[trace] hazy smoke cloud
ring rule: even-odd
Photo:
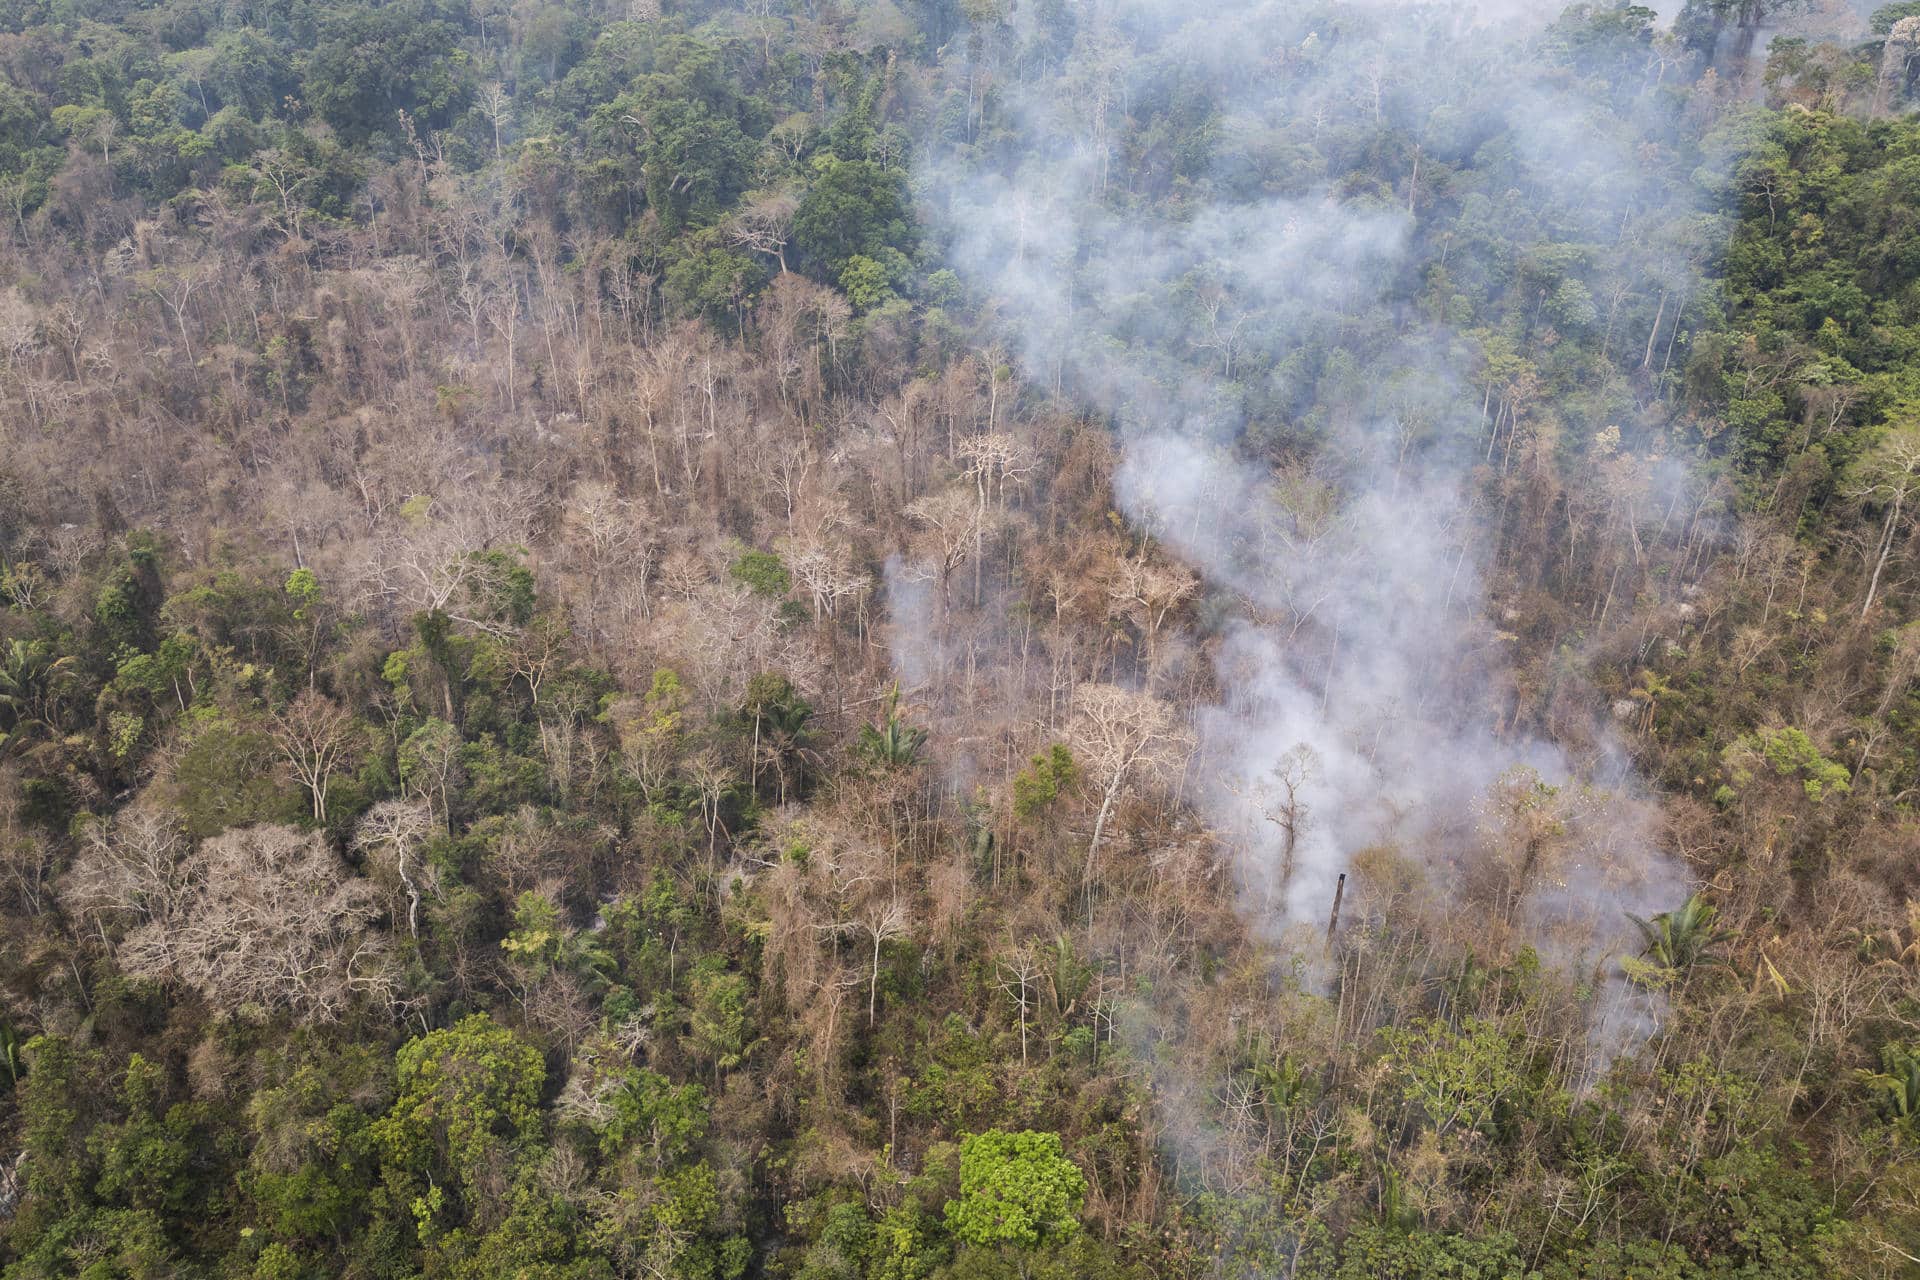
[[[892,664],[905,689],[916,692],[932,684],[944,664],[941,652],[934,588],[928,579],[912,572],[904,557],[896,553],[888,557],[882,569],[888,618],[886,632]]]
[[[1499,729],[1510,648],[1482,576],[1488,556],[1466,475],[1483,458],[1489,429],[1459,335],[1389,304],[1406,283],[1415,228],[1404,191],[1333,191],[1292,139],[1323,138],[1332,152],[1364,146],[1383,120],[1400,120],[1431,154],[1510,168],[1517,186],[1506,198],[1561,238],[1614,242],[1647,207],[1632,148],[1595,122],[1600,108],[1562,85],[1485,90],[1505,40],[1554,16],[1539,4],[1186,5],[1129,0],[1079,9],[1077,37],[1056,78],[1006,92],[1022,145],[998,172],[934,168],[922,178],[966,280],[995,307],[1031,378],[1107,412],[1124,443],[1115,496],[1126,515],[1247,605],[1216,650],[1221,702],[1199,713],[1198,794],[1209,818],[1238,853],[1251,917],[1270,935],[1326,917],[1335,879],[1368,847],[1389,843],[1423,863],[1434,890],[1498,902],[1502,889],[1467,852],[1513,845],[1504,873],[1526,902],[1509,910],[1517,931],[1569,962],[1605,963],[1631,940],[1624,913],[1662,911],[1683,896],[1684,877],[1649,835],[1648,807],[1604,727],[1589,760]],[[1214,100],[1223,156],[1255,157],[1256,173],[1214,172],[1219,201],[1132,199],[1114,147],[1128,100],[1194,78]],[[1275,469],[1271,457],[1313,459]]]

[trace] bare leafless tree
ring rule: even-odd
[[[313,820],[325,824],[328,816],[328,796],[332,776],[352,762],[359,735],[351,712],[331,699],[311,689],[302,690],[289,705],[272,713],[269,731],[279,751],[309,793]]]
[[[974,554],[983,534],[985,512],[975,493],[969,487],[955,486],[917,500],[908,506],[907,512],[924,530],[918,542],[919,559],[930,565],[940,589],[943,617],[950,600],[952,575]]]
[[[999,988],[1016,1004],[1023,1066],[1028,1063],[1030,1018],[1034,1007],[1036,986],[1043,972],[1031,944],[1013,945],[1009,938],[1009,950],[996,960]]]
[[[749,193],[727,226],[728,239],[734,246],[775,257],[782,275],[789,273],[783,250],[791,236],[793,219],[799,203],[797,197],[787,189]]]
[[[65,890],[70,901],[104,927],[109,918],[132,924],[112,942],[117,961],[129,975],[181,982],[224,1010],[250,1005],[286,1008],[305,1018],[328,1021],[342,1013],[357,992],[385,997],[392,992],[392,977],[384,952],[365,928],[378,913],[371,884],[352,876],[320,835],[272,825],[226,831],[183,854],[184,839],[163,820],[142,814],[110,824],[94,842]]]
[[[1907,506],[1920,486],[1920,424],[1906,423],[1894,428],[1861,460],[1848,484],[1847,495],[1864,504],[1883,508],[1885,513],[1878,541],[1869,558],[1872,570],[1860,617],[1870,615],[1886,567],[1902,531],[1913,516]]]
[[[487,85],[479,97],[479,109],[491,124],[495,161],[501,158],[502,128],[512,119],[513,109],[512,100],[502,84],[497,82]]]
[[[103,941],[125,929],[151,923],[167,925],[180,917],[192,892],[182,863],[191,845],[176,816],[158,807],[142,804],[87,827],[81,851],[57,889],[62,902]]]
[[[375,805],[360,821],[355,830],[354,844],[371,865],[382,866],[390,862],[407,898],[407,922],[410,935],[417,938],[419,909],[424,893],[437,893],[438,875],[422,858],[422,850],[438,829],[431,807],[418,801],[387,800]]]
[[[1276,890],[1284,892],[1291,881],[1296,867],[1298,843],[1306,828],[1310,812],[1301,793],[1320,769],[1318,755],[1309,744],[1300,743],[1283,754],[1266,775],[1257,779],[1236,778],[1228,780],[1227,787],[1245,800],[1279,834],[1279,865],[1264,887],[1269,904]]]
[[[877,986],[882,948],[887,941],[904,936],[909,932],[909,915],[905,907],[897,898],[889,897],[883,900],[876,897],[863,906],[850,923],[853,928],[867,936],[871,944],[871,960],[869,1014],[869,1026],[874,1027],[877,1015]]]
[[[1150,695],[1108,684],[1083,684],[1074,692],[1075,716],[1070,734],[1075,756],[1081,762],[1098,804],[1093,831],[1088,844],[1084,883],[1090,894],[1095,880],[1099,850],[1116,804],[1131,785],[1157,775],[1167,775],[1182,765],[1192,748],[1192,732],[1176,720],[1169,707]]]

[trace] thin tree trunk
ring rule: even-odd
[[[1669,293],[1663,289],[1661,296],[1654,324],[1650,332],[1643,358],[1642,369],[1649,369],[1658,334],[1664,320],[1664,313]]]
[[[1896,526],[1906,494],[1900,493],[1889,512],[1881,541],[1878,557],[1861,614],[1863,619],[1867,616],[1873,605],[1884,569],[1889,559],[1895,538]]]

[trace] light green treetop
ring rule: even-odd
[[[961,1151],[961,1198],[947,1202],[945,1210],[948,1227],[963,1241],[975,1244],[1012,1244],[1033,1247],[1044,1238],[1056,1240],[1072,1237],[1079,1229],[1078,1215],[1085,1197],[1086,1181],[1079,1168],[1064,1156],[1060,1137],[1054,1133],[989,1131],[965,1137]]]

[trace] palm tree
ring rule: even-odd
[[[66,673],[72,662],[70,657],[52,658],[48,644],[42,641],[30,642],[15,638],[0,653],[0,717],[9,727],[0,733],[0,745],[4,745],[22,725],[41,724],[52,727],[48,703],[54,679]]]
[[[1047,978],[1052,991],[1055,1014],[1064,1020],[1072,1014],[1091,985],[1094,970],[1077,956],[1071,940],[1064,934],[1057,934],[1047,958],[1048,971]]]
[[[1863,1071],[1858,1073],[1865,1083],[1886,1095],[1898,1121],[1910,1123],[1920,1116],[1920,1057],[1888,1052],[1888,1072],[1876,1073]]]
[[[1637,724],[1638,731],[1644,735],[1652,733],[1660,700],[1673,692],[1672,686],[1659,675],[1650,670],[1640,672],[1639,682],[1629,693],[1630,698],[1643,704]]]
[[[757,788],[758,770],[763,761],[773,767],[777,775],[779,803],[785,804],[790,784],[796,776],[803,779],[810,756],[812,709],[784,675],[765,672],[750,679],[746,699],[740,713],[744,721],[750,721],[753,728],[750,783]]]
[[[928,730],[907,725],[899,713],[900,691],[897,681],[888,694],[885,716],[880,726],[863,725],[859,737],[859,748],[883,767],[906,770],[914,765],[928,736]]]
[[[1409,1197],[1402,1177],[1398,1170],[1389,1165],[1381,1171],[1378,1212],[1379,1223],[1393,1231],[1407,1233],[1419,1229],[1423,1221],[1422,1213]]]
[[[1292,1054],[1282,1054],[1276,1058],[1256,1063],[1251,1072],[1259,1092],[1259,1098],[1266,1112],[1269,1134],[1277,1136],[1282,1121],[1305,1096],[1307,1079]]]
[[[1643,952],[1661,968],[1683,975],[1699,964],[1725,963],[1723,959],[1713,953],[1715,948],[1732,937],[1731,932],[1714,928],[1718,910],[1695,893],[1678,909],[1657,914],[1650,920],[1629,913],[1629,917],[1640,931],[1646,944]]]

